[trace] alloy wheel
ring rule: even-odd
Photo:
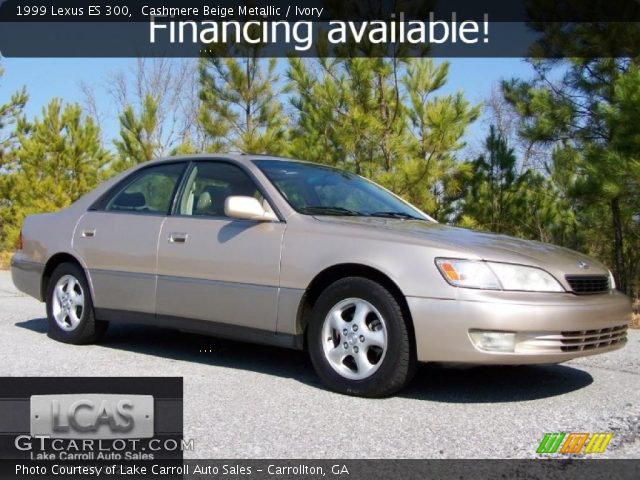
[[[386,323],[382,315],[371,303],[359,298],[349,298],[339,302],[331,308],[324,321],[322,329],[322,344],[325,357],[333,369],[344,378],[355,380],[361,380],[369,377],[375,373],[383,362],[387,349],[388,344]]]
[[[54,288],[52,299],[52,312],[55,320],[59,327],[65,331],[72,331],[79,325],[84,313],[85,305],[85,296],[80,282],[73,275],[63,275],[57,282]]]

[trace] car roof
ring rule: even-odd
[[[145,163],[157,163],[171,161],[207,160],[230,160],[245,164],[257,159],[292,162],[303,163],[311,163],[302,160],[291,158],[261,154],[239,153],[240,154],[222,153],[200,153],[196,154],[189,154],[165,157],[154,159]]]

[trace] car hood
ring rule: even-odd
[[[537,241],[526,240],[504,235],[490,233],[449,226],[434,222],[364,217],[332,217],[324,216],[315,218],[322,221],[365,228],[386,229],[391,233],[405,235],[414,239],[423,239],[431,245],[435,244],[444,248],[448,247],[457,252],[480,258],[484,260],[536,266],[556,274],[576,274],[580,275],[597,274],[608,274],[607,268],[599,262],[581,253],[562,247]]]

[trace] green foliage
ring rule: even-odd
[[[340,166],[372,178],[378,178],[382,173],[391,171],[395,164],[404,159],[405,153],[403,142],[406,138],[406,118],[397,76],[400,66],[397,60],[358,58],[348,59],[320,59],[314,63],[296,59],[290,61],[289,75],[296,93],[291,103],[296,110],[298,123],[292,135],[291,154],[319,162]]]
[[[7,264],[6,259],[2,252],[8,247],[5,232],[11,228],[10,220],[4,212],[10,207],[11,203],[10,194],[6,175],[15,164],[16,160],[13,157],[13,150],[15,146],[16,133],[14,128],[28,99],[25,88],[12,94],[8,102],[4,104],[0,105],[0,214],[0,268]],[[0,66],[0,79],[3,75],[4,71]]]
[[[445,84],[448,67],[446,63],[437,66],[429,59],[362,58],[334,59],[321,58],[316,61],[290,60],[288,75],[293,85],[294,95],[291,102],[297,113],[296,122],[292,131],[289,153],[293,156],[348,169],[371,178],[403,196],[440,219],[446,219],[451,212],[448,206],[453,196],[460,194],[460,186],[457,181],[460,171],[453,154],[463,146],[461,139],[467,125],[479,115],[479,107],[471,107],[462,94],[435,96],[435,92]]]
[[[318,59],[318,66],[299,58],[292,58],[289,62],[288,75],[295,93],[290,100],[298,115],[293,126],[288,154],[320,163],[337,166],[344,165],[348,151],[353,149],[352,143],[343,132],[345,124],[338,124],[339,117],[345,114],[346,109],[344,96],[347,89],[343,79],[338,77],[339,61],[332,59]],[[346,146],[342,139],[349,141]]]
[[[285,146],[286,118],[283,114],[281,104],[277,97],[282,91],[277,88],[276,59],[260,59],[254,56],[244,58],[203,58],[199,64],[201,109],[199,115],[199,120],[208,137],[208,151],[236,151],[248,153],[264,153],[277,154],[283,151]]]
[[[463,226],[555,243],[564,243],[575,219],[565,207],[565,202],[552,179],[530,169],[519,171],[516,154],[492,125],[486,141],[485,153],[471,163],[471,169],[466,180],[467,193],[461,205],[458,221]]]
[[[632,217],[635,212],[640,211],[640,180],[638,164],[638,131],[635,119],[640,107],[640,78],[636,59],[597,58],[565,60],[564,73],[559,83],[550,80],[550,62],[536,62],[538,76],[531,82],[513,80],[503,85],[506,98],[514,105],[521,118],[521,134],[531,141],[549,145],[553,147],[552,166],[554,175],[564,180],[567,195],[573,199],[571,210],[585,236],[573,236],[574,247],[593,253],[611,265],[620,289],[631,295],[637,283],[640,264],[640,235]],[[546,39],[552,43],[556,37],[554,29]],[[578,43],[582,37],[577,36],[573,41]]]
[[[486,154],[480,156],[472,162],[471,174],[468,179],[468,193],[463,205],[462,213],[464,225],[471,226],[494,232],[509,233],[515,234],[516,230],[516,224],[521,215],[519,205],[517,201],[522,189],[524,179],[517,176],[516,167],[516,158],[513,150],[509,148],[505,140],[496,131],[492,125],[486,143]]]
[[[188,135],[187,135],[179,145],[172,149],[170,153],[172,156],[179,155],[183,155],[200,153],[193,143]]]
[[[429,212],[435,218],[442,221],[450,219],[453,212],[453,204],[462,194],[463,190],[462,179],[468,174],[468,166],[456,161],[454,153],[464,146],[462,139],[468,125],[476,119],[480,112],[480,106],[472,107],[461,92],[452,95],[436,96],[435,92],[444,86],[448,72],[448,63],[443,63],[436,67],[431,60],[416,60],[409,64],[406,75],[402,81],[409,98],[407,112],[410,124],[408,144],[409,158],[398,171],[402,183],[388,183],[388,186]]]
[[[83,116],[79,105],[68,105],[63,107],[60,100],[55,99],[42,111],[42,118],[29,123],[24,120],[18,122],[16,133],[17,145],[10,155],[11,160],[3,174],[1,187],[3,201],[0,207],[0,217],[2,221],[1,241],[3,248],[11,248],[14,244],[24,217],[31,214],[58,210],[67,206],[81,196],[91,190],[103,179],[104,169],[110,159],[108,152],[100,145],[99,130],[92,119]]]
[[[12,147],[13,142],[15,139],[15,133],[12,127],[20,115],[28,99],[26,88],[12,94],[8,102],[4,104],[0,104],[0,169],[3,168],[5,160],[4,157],[6,150]],[[4,70],[0,66],[0,78],[4,75]]]
[[[161,147],[157,134],[160,127],[157,116],[158,102],[152,95],[148,94],[144,97],[141,112],[137,115],[131,105],[127,106],[120,116],[120,138],[114,141],[117,153],[116,159],[110,166],[111,173],[118,173],[140,163],[145,162],[157,157],[160,153]]]

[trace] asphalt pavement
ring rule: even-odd
[[[551,366],[453,368],[449,366],[423,365],[408,388],[390,399],[375,400],[347,397],[324,390],[305,353],[227,341],[150,327],[112,326],[101,345],[71,346],[48,339],[44,305],[15,291],[8,272],[0,272],[0,376],[184,376],[184,438],[194,439],[195,449],[184,456],[199,458],[535,458],[537,446],[546,432],[613,432],[613,438],[602,458],[640,458],[640,330],[630,331],[628,344],[622,350]]]

